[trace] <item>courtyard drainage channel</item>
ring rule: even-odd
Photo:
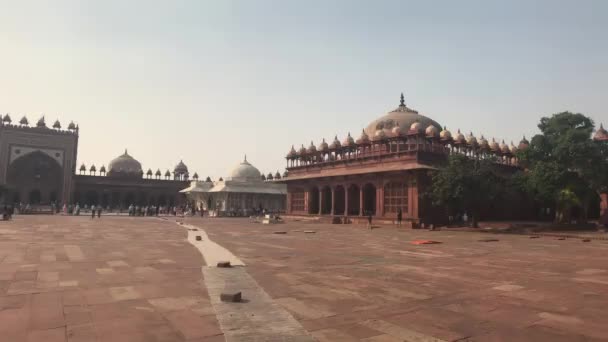
[[[188,230],[188,241],[200,251],[207,265],[202,267],[202,271],[210,300],[223,333],[227,342],[254,341],[316,341],[289,312],[275,302],[257,283],[247,272],[244,263],[227,249],[209,239],[204,230],[199,227],[181,223],[177,223]]]

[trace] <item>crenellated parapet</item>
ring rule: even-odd
[[[25,115],[19,120],[18,124],[13,124],[9,113],[1,116],[0,125],[0,129],[7,130],[12,130],[36,133],[38,134],[42,133],[52,135],[79,135],[79,127],[72,120],[68,125],[67,129],[63,129],[59,120],[55,120],[54,124],[50,127],[47,126],[44,115],[37,121],[35,125],[30,125],[29,121]]]

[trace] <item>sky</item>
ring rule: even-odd
[[[356,137],[369,122],[398,106],[401,91],[408,106],[452,129],[516,143],[524,136],[535,135],[540,117],[567,110],[586,114],[599,123],[608,124],[608,1],[513,0],[409,1],[308,0],[244,1],[76,0],[0,0],[0,113],[10,113],[14,121],[26,114],[32,124],[44,115],[48,125],[59,119],[65,127],[72,120],[80,126],[78,162],[99,167],[127,150],[147,169],[172,169],[181,159],[202,177],[223,178],[245,157],[264,173],[285,170],[285,155],[292,145],[307,145],[338,136],[341,141],[349,131]]]

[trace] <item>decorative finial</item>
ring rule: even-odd
[[[247,157],[245,153],[244,158],[244,162],[247,162]]]
[[[404,100],[404,96],[402,92],[400,98],[400,106],[405,106]]]
[[[128,155],[126,147],[125,150],[124,155]]]
[[[603,127],[603,123],[600,123],[600,129],[603,130],[604,128]]]

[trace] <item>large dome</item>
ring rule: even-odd
[[[387,135],[390,133],[393,128],[397,125],[406,130],[410,128],[414,122],[419,122],[421,127],[426,128],[431,125],[436,127],[438,132],[442,130],[442,127],[435,121],[425,116],[421,115],[416,111],[407,107],[404,102],[403,93],[401,96],[401,101],[399,107],[392,111],[378,118],[370,123],[365,130],[368,136],[374,136],[377,130],[384,130]]]
[[[143,173],[141,165],[138,161],[129,155],[125,149],[124,154],[112,160],[109,164],[108,171],[108,175],[124,175],[141,176]]]
[[[239,164],[232,170],[231,175],[231,180],[238,180],[259,181],[261,178],[261,174],[259,170],[255,167],[249,163],[245,157],[244,161]]]

